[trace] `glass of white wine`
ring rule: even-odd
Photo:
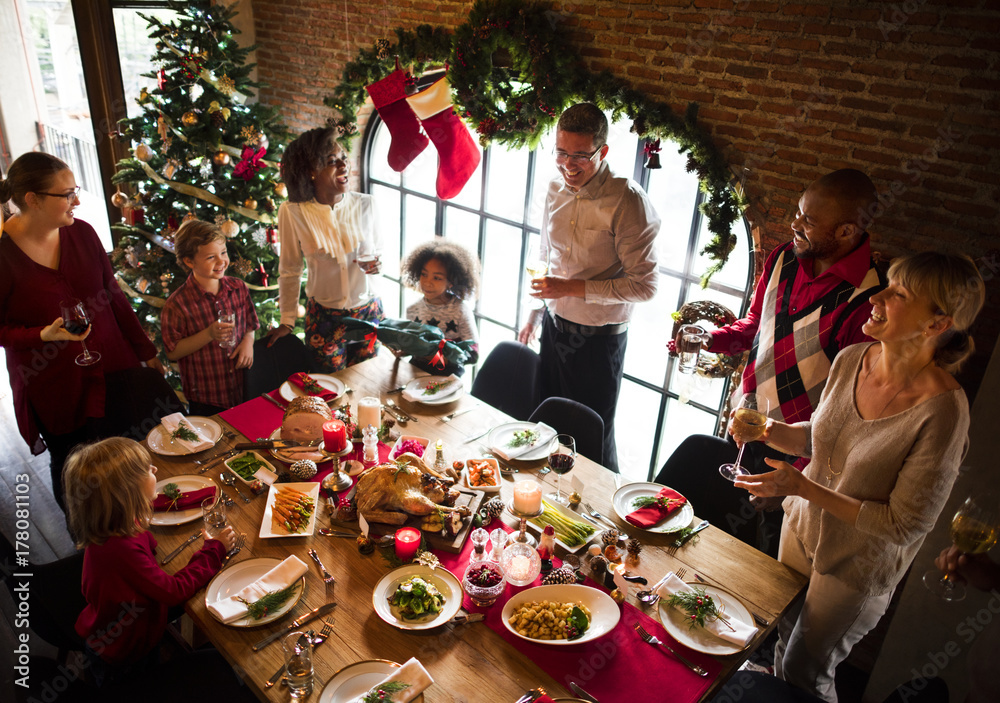
[[[525,261],[525,268],[531,280],[535,280],[543,277],[547,275],[549,270],[549,264],[547,257],[543,256],[540,245],[533,242],[529,247]]]
[[[996,507],[995,499],[970,497],[957,510],[951,522],[950,533],[953,544],[965,554],[980,554],[989,551],[997,542],[1000,537],[1000,508]],[[958,601],[965,598],[967,590],[965,585],[957,582],[946,573],[943,577],[938,570],[928,570],[923,577],[923,583],[930,591],[946,601]]]
[[[739,447],[739,451],[735,463],[727,463],[720,466],[719,471],[722,476],[728,480],[734,481],[741,476],[750,475],[748,471],[742,467],[741,461],[746,444],[760,439],[765,431],[769,406],[767,398],[753,393],[746,393],[737,405],[731,424],[731,432]]]

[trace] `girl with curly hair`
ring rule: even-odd
[[[405,284],[423,294],[423,298],[406,309],[406,319],[437,327],[444,333],[444,338],[453,341],[477,341],[476,323],[469,301],[473,300],[479,287],[479,258],[463,247],[440,237],[436,237],[412,250],[402,264],[402,279]],[[429,358],[413,357],[411,363],[434,374],[463,374],[465,368],[449,365],[443,370],[431,367]],[[478,345],[474,345],[467,363],[474,364],[478,359]]]

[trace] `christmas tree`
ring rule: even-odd
[[[186,281],[187,273],[177,264],[173,252],[173,235],[181,223],[190,217],[217,223],[227,237],[231,265],[227,273],[247,282],[264,332],[277,321],[277,207],[286,195],[285,185],[279,182],[278,163],[288,135],[274,108],[245,102],[261,86],[248,78],[255,64],[245,62],[254,46],[240,47],[235,40],[234,9],[202,2],[172,2],[170,6],[179,16],[168,23],[141,14],[157,43],[152,72],[143,75],[157,80],[157,88],[141,91],[138,101],[144,112],[136,118],[121,120],[117,137],[131,141],[133,156],[119,162],[113,182],[119,186],[111,202],[124,210],[121,224],[111,227],[119,239],[111,258],[121,284],[152,340],[160,342],[160,311],[172,291]]]

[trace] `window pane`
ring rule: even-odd
[[[615,430],[620,472],[627,481],[646,481],[661,398],[661,394],[630,382],[623,382],[619,398],[615,421]]]
[[[129,8],[113,8],[113,16],[128,119],[140,116],[144,112],[137,102],[142,88],[153,90],[157,84],[156,79],[141,75],[155,69],[150,63],[150,58],[156,53],[155,40],[149,36],[147,22],[140,17],[137,10]],[[177,17],[177,12],[163,8],[150,8],[141,10],[144,15],[155,17],[166,24]]]
[[[400,186],[402,179],[401,174],[390,168],[387,162],[388,152],[392,138],[390,133],[380,125],[376,132],[369,155],[369,174],[371,178]]]
[[[477,367],[482,364],[485,359],[497,344],[503,341],[514,339],[514,334],[512,330],[494,323],[488,320],[481,320],[479,326],[479,339],[480,355]]]
[[[481,206],[483,153],[480,148],[480,162],[476,169],[458,195],[448,202],[479,210]]]
[[[666,460],[683,440],[691,434],[714,434],[716,418],[691,406],[673,401],[668,401],[659,450],[659,455],[655,463],[654,477]]]
[[[636,305],[633,310],[633,315],[629,327],[625,361],[625,373],[661,387],[665,381],[668,353],[666,348],[673,322],[669,316],[672,311],[670,301],[676,301],[680,291],[680,280],[662,275],[657,296],[653,301]]]
[[[430,143],[402,173],[402,184],[405,188],[434,197],[436,197],[436,183],[438,158],[436,149]],[[380,126],[380,131],[387,135],[389,131]]]
[[[554,129],[543,138],[536,152],[535,165],[535,173],[527,224],[533,228],[538,229],[541,224],[541,217],[546,194],[550,183],[558,174],[552,151],[554,150],[555,138]]]
[[[661,169],[651,169],[648,193],[655,209],[661,219],[661,226],[657,240],[657,253],[659,266],[683,273],[685,264],[698,189],[697,178],[685,170],[686,157],[666,143],[660,155]]]
[[[435,201],[411,195],[404,195],[405,218],[404,216],[405,237],[403,253],[404,257],[419,244],[430,239],[435,235],[436,207]]]
[[[512,283],[518,279],[521,243],[521,231],[510,226],[494,221],[487,221],[484,260],[489,263],[484,268],[482,279],[482,294],[479,308],[481,313],[513,327],[516,321],[517,301],[511,290]]]
[[[487,187],[486,210],[491,214],[518,222],[523,221],[527,178],[528,152],[524,150],[509,150],[506,146],[498,145],[490,148],[490,157],[489,178]]]
[[[609,124],[608,144],[609,148],[606,158],[615,176],[632,178],[635,169],[637,137],[629,131],[633,122],[626,120]]]
[[[456,242],[478,256],[478,249],[480,216],[476,213],[471,213],[454,207],[445,207],[445,226],[444,231],[447,238]]]
[[[714,284],[730,286],[740,291],[744,290],[747,283],[747,273],[751,263],[750,254],[752,247],[749,242],[747,229],[741,220],[732,225],[732,230],[737,236],[736,245],[729,258],[725,267],[713,276],[711,283]],[[703,217],[696,252],[701,252],[714,236],[708,229],[707,218]],[[713,262],[706,256],[699,254],[694,271],[695,275],[700,275],[710,267]],[[735,313],[739,313],[739,306],[733,309]]]
[[[400,196],[398,191],[379,185],[372,185],[371,192],[376,204],[375,209],[381,242],[382,254],[382,273],[393,278],[398,277],[400,254],[399,250],[400,234]]]

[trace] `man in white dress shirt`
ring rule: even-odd
[[[607,468],[618,471],[614,432],[614,418],[623,370],[628,324],[634,303],[649,300],[656,294],[658,276],[654,245],[660,222],[643,189],[631,179],[614,176],[606,162],[608,123],[602,111],[591,103],[580,103],[565,110],[557,123],[555,158],[560,175],[549,184],[541,225],[542,253],[549,260],[549,274],[532,282],[533,297],[547,300],[546,308],[534,311],[518,337],[528,344],[541,322],[542,397],[566,397],[587,405],[600,415],[605,422],[604,457],[597,457]]]

